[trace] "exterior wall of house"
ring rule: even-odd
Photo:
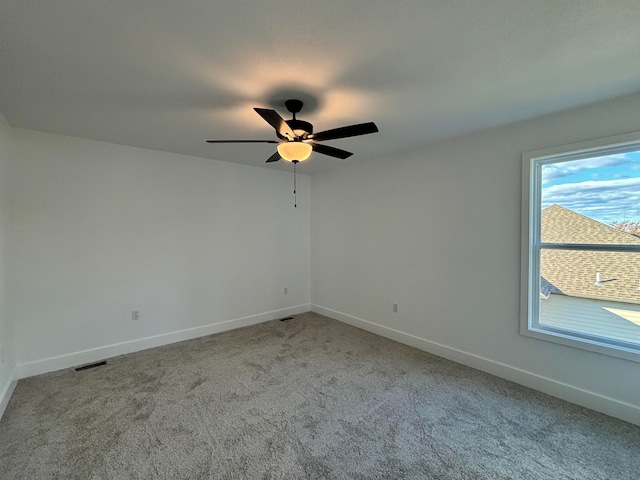
[[[7,304],[7,293],[9,277],[8,266],[8,240],[9,234],[8,193],[8,176],[10,163],[13,159],[13,146],[10,131],[11,130],[4,117],[0,113],[0,417],[3,412],[12,390],[16,363],[14,324],[9,318]]]
[[[445,141],[389,158],[365,159],[345,165],[342,169],[312,177],[311,229],[312,299],[315,310],[364,328],[610,414],[640,423],[640,370],[637,363],[520,335],[521,153],[640,130],[640,93],[569,111]],[[381,135],[393,135],[393,125],[380,125]],[[398,303],[398,313],[394,313],[391,304]]]
[[[293,207],[291,173],[24,130],[12,129],[19,160],[12,171],[10,212],[13,227],[10,246],[11,292],[10,299],[11,315],[15,323],[20,377],[98,360],[106,357],[267,320],[310,309],[309,276],[309,177],[298,176],[298,208]],[[139,320],[132,321],[133,310],[139,311]]]
[[[630,342],[640,343],[640,308],[638,304],[551,294],[549,297],[540,301],[540,324],[575,330],[592,334]]]

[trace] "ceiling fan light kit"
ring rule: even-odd
[[[312,123],[296,119],[296,114],[300,112],[303,106],[303,102],[296,99],[290,99],[285,102],[285,106],[292,115],[292,119],[284,120],[275,110],[259,108],[253,108],[262,118],[274,128],[277,136],[281,141],[271,140],[207,140],[207,143],[270,143],[277,144],[277,151],[265,161],[269,163],[282,159],[294,164],[294,195],[295,193],[295,164],[308,159],[312,151],[335,158],[344,159],[351,157],[352,153],[341,149],[318,143],[324,141],[368,134],[378,132],[378,128],[373,122],[351,125],[330,130],[314,133]]]
[[[309,143],[305,143],[300,141],[290,141],[278,144],[277,151],[282,159],[291,162],[299,162],[308,159],[312,151],[312,147]]]

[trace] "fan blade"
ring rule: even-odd
[[[291,139],[295,138],[295,134],[293,131],[281,116],[274,110],[258,108],[253,109],[282,136]]]
[[[280,142],[273,140],[207,140],[206,143],[272,143],[276,144]]]
[[[277,151],[274,154],[266,160],[266,163],[275,162],[280,160],[281,158],[281,157]]]
[[[365,123],[347,126],[321,132],[310,134],[307,138],[316,141],[323,141],[336,139],[362,135],[378,132],[378,127],[372,122]]]
[[[315,152],[326,155],[342,159],[345,159],[353,155],[353,153],[333,147],[326,145],[314,143],[311,143],[312,148]]]

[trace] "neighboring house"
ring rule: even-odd
[[[564,250],[543,250],[541,254],[541,290],[540,319],[542,323],[633,342],[640,344],[640,255],[635,253]],[[543,209],[541,220],[541,238],[543,242],[597,244],[640,244],[640,237],[614,228],[555,204]]]

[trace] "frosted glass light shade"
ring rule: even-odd
[[[307,159],[310,155],[312,151],[312,147],[310,144],[297,141],[292,141],[288,142],[283,142],[277,145],[277,149],[279,154],[284,160],[289,161],[303,161]]]

